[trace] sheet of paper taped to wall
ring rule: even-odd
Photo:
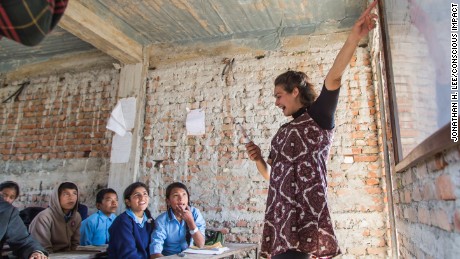
[[[113,131],[120,136],[125,136],[126,132],[131,131],[134,127],[135,118],[136,114],[136,97],[130,97],[128,98],[124,98],[119,100],[112,112],[107,125],[106,128]]]
[[[126,132],[125,136],[121,136],[117,134],[114,135],[112,141],[112,146],[110,160],[111,163],[127,163],[129,160],[131,150],[132,140],[132,133],[130,132]]]
[[[127,163],[130,157],[132,140],[132,134],[131,132],[134,127],[135,120],[136,116],[136,99],[137,98],[133,97],[126,98],[120,99],[115,107],[112,112],[107,125],[106,128],[115,132],[116,133],[113,137],[112,141],[111,154],[110,159],[111,163]]]
[[[196,109],[189,112],[188,111],[186,122],[187,135],[204,135],[205,133],[205,111],[200,109]]]

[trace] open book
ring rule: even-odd
[[[182,252],[188,253],[199,254],[206,254],[210,255],[217,254],[221,254],[230,249],[227,247],[223,247],[220,242],[217,242],[217,243],[200,248],[196,246],[192,246]]]

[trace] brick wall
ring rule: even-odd
[[[456,147],[438,154],[419,164],[401,173],[394,175],[394,188],[393,195],[395,207],[399,251],[401,258],[457,258],[460,253],[459,243],[460,239],[460,202],[458,198],[460,194],[460,149]]]
[[[229,241],[260,242],[268,183],[258,173],[253,162],[248,160],[241,137],[234,126],[237,121],[246,127],[255,143],[260,145],[266,157],[270,141],[280,125],[288,121],[274,104],[273,81],[277,75],[289,69],[306,71],[318,91],[330,66],[346,38],[346,33],[326,36],[290,39],[284,43],[291,46],[280,51],[267,52],[263,55],[247,54],[236,54],[232,56],[205,57],[168,64],[156,64],[156,70],[150,71],[148,86],[142,162],[142,179],[149,182],[153,192],[152,204],[154,215],[165,210],[164,193],[166,185],[174,181],[184,181],[190,188],[193,202],[203,213],[210,226],[227,228],[227,237]],[[345,258],[368,256],[379,258],[387,257],[386,217],[383,188],[382,167],[377,126],[377,103],[372,82],[369,53],[366,48],[360,47],[345,74],[336,116],[336,133],[330,155],[328,178],[329,182],[328,197],[335,229]],[[187,109],[205,109],[206,117],[206,134],[202,136],[186,136],[185,122]],[[222,58],[235,59],[232,70],[222,76],[223,67]],[[155,160],[165,158],[162,167],[155,167]]]
[[[11,100],[0,105],[0,118],[2,122],[0,126],[0,167],[0,181],[9,180],[19,181],[22,194],[16,203],[18,207],[31,206],[46,206],[49,192],[55,185],[63,181],[74,181],[81,189],[81,199],[93,206],[95,190],[107,185],[108,165],[112,133],[106,130],[105,126],[111,110],[115,106],[116,98],[115,94],[118,86],[118,72],[113,70],[96,70],[75,74],[64,74],[31,78],[20,82],[11,82],[0,89],[0,99],[4,100],[18,89],[24,82],[30,82],[18,96],[16,100]]]

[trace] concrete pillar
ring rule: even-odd
[[[119,204],[118,214],[124,211],[125,207],[123,197],[123,190],[130,184],[139,180],[139,165],[142,149],[142,133],[144,122],[145,107],[146,75],[148,68],[148,62],[126,65],[121,68],[119,86],[117,95],[119,99],[129,97],[136,97],[136,117],[134,127],[132,131],[132,136],[131,151],[129,161],[126,163],[111,163],[110,168],[108,186],[118,192]]]

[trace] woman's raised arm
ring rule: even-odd
[[[327,89],[331,91],[340,88],[342,75],[346,67],[350,61],[352,56],[355,51],[360,40],[376,27],[376,23],[377,15],[370,12],[377,4],[377,0],[375,0],[363,13],[353,26],[352,30],[342,48],[339,52],[334,62],[325,79],[325,85]]]

